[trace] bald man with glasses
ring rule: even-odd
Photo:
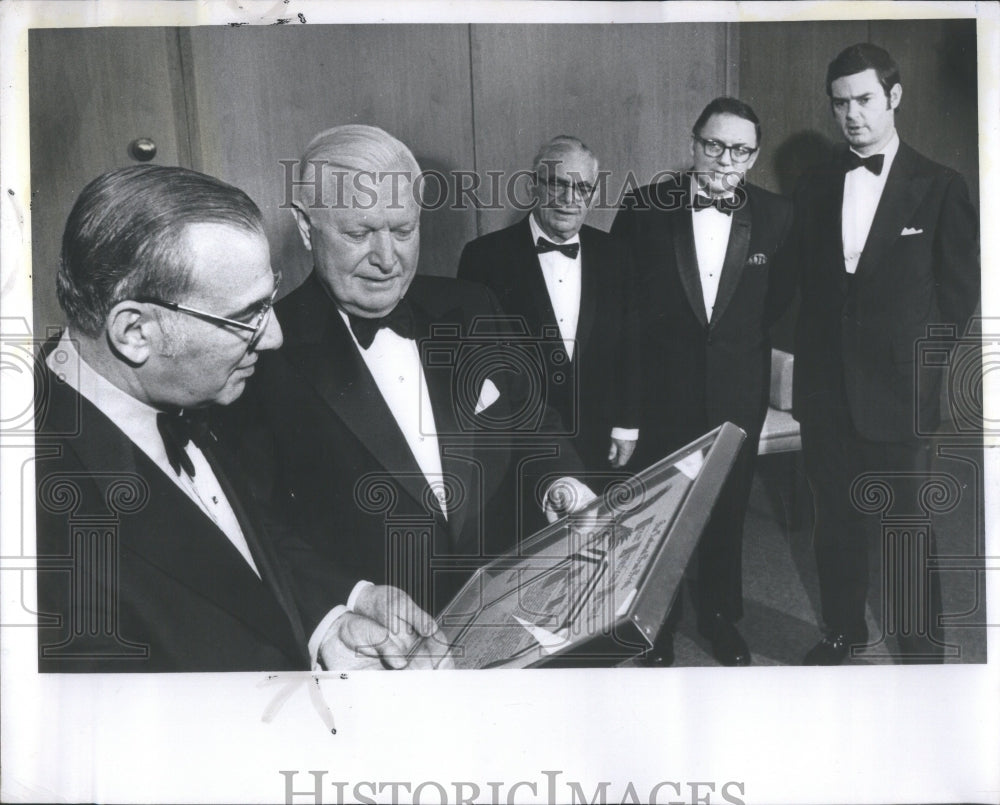
[[[211,406],[231,404],[241,395],[261,353],[279,347],[284,337],[272,310],[281,278],[273,272],[259,208],[240,190],[208,176],[180,168],[142,165],[107,172],[84,188],[67,220],[56,289],[69,326],[43,346],[36,376],[36,444],[39,670],[46,672],[266,671],[399,666],[418,635],[433,632],[433,623],[419,612],[411,630],[387,629],[384,603],[409,600],[400,591],[372,586],[347,609],[351,583],[312,552],[291,528],[258,509],[245,484],[245,468],[236,463],[208,424]]]
[[[734,625],[743,613],[741,555],[743,526],[761,427],[767,410],[770,363],[769,327],[788,304],[795,285],[775,256],[787,236],[792,219],[789,201],[744,181],[760,150],[760,123],[751,107],[735,98],[719,97],[708,104],[694,123],[691,142],[692,170],[646,187],[627,197],[613,224],[612,234],[629,242],[636,262],[644,381],[639,428],[642,435],[633,463],[639,468],[661,458],[725,421],[735,422],[748,435],[699,545],[696,604],[699,631],[709,640],[714,658],[723,665],[748,665],[751,660],[749,648]],[[676,607],[657,644],[664,664],[673,661],[672,630],[679,611]]]

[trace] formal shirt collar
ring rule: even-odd
[[[568,244],[580,243],[579,233],[564,241],[558,241],[545,233],[537,223],[535,212],[533,210],[529,216],[529,221],[532,237],[532,244],[536,243],[538,238],[541,237],[553,242],[557,242],[561,245]]]
[[[134,443],[157,464],[168,465],[166,452],[156,424],[157,409],[137,399],[110,382],[88,364],[81,356],[68,329],[63,332],[56,347],[49,355],[46,362],[50,369],[106,416]]]

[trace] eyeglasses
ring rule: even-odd
[[[243,321],[214,314],[176,302],[163,300],[154,297],[144,296],[135,297],[134,301],[158,305],[174,311],[186,313],[217,324],[230,326],[243,331],[251,333],[247,348],[248,352],[254,348],[262,336],[279,290],[282,275],[279,271],[274,276],[275,281],[274,288],[269,298],[263,301],[259,310],[254,313],[252,321]]]
[[[708,156],[714,158],[719,158],[727,149],[734,163],[742,163],[747,161],[759,148],[752,148],[744,144],[728,145],[719,141],[711,139],[705,139],[697,135],[693,135],[694,139],[699,142],[704,153]]]
[[[594,185],[586,182],[570,182],[560,178],[549,177],[544,183],[551,195],[569,197],[573,194],[577,197],[586,200],[592,196],[596,189]]]

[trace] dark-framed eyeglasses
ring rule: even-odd
[[[133,301],[157,305],[171,310],[188,314],[219,325],[229,326],[242,331],[251,333],[248,343],[247,350],[252,350],[260,340],[265,329],[280,287],[281,277],[281,272],[277,272],[274,276],[274,288],[269,298],[261,302],[259,309],[253,312],[251,320],[247,321],[226,317],[215,314],[177,302],[165,300],[149,296],[135,297]]]
[[[752,147],[742,144],[728,145],[722,142],[712,139],[705,139],[696,134],[692,136],[700,145],[705,155],[714,158],[718,158],[727,150],[729,151],[732,161],[736,163],[742,163],[747,161],[758,149],[757,147]]]

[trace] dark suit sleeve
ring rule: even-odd
[[[952,174],[945,189],[937,231],[938,235],[934,247],[934,268],[938,302],[945,321],[956,325],[958,337],[963,336],[969,319],[975,311],[980,295],[980,263],[977,216],[969,197],[965,181],[957,174]]]
[[[217,431],[230,455],[244,470],[241,479],[264,526],[264,531],[286,572],[288,581],[301,616],[307,639],[318,623],[335,606],[345,604],[355,584],[360,580],[340,571],[335,565],[317,552],[310,544],[319,526],[306,518],[281,482],[274,433],[266,424],[254,387],[246,392],[238,401],[221,412],[214,412],[213,429]]]
[[[629,242],[636,233],[636,217],[633,205],[627,202],[635,197],[631,195],[626,197],[623,205],[616,214],[610,230],[610,234],[617,239]]]
[[[639,292],[632,250],[624,241],[621,246],[622,263],[615,269],[621,273],[622,288],[621,333],[619,352],[616,405],[613,427],[639,428],[642,386],[641,345],[641,333],[639,324],[638,297]]]
[[[457,278],[464,280],[481,283],[486,283],[486,276],[485,263],[480,259],[479,250],[474,240],[465,245],[459,260]]]

